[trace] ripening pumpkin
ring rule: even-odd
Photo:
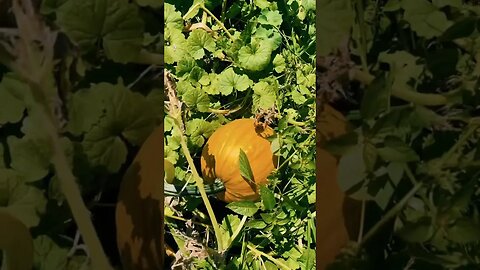
[[[345,192],[341,190],[337,182],[338,164],[338,157],[334,156],[323,148],[323,144],[329,140],[347,133],[350,129],[349,124],[343,115],[326,103],[323,110],[317,113],[317,158],[316,162],[317,170],[317,222],[316,226],[317,234],[317,251],[319,264],[317,267],[322,270],[335,260],[335,258],[347,244],[350,240],[354,240],[358,234],[361,206],[360,202],[352,199],[346,196]]]
[[[217,177],[224,183],[225,191],[216,195],[221,200],[227,202],[246,200],[254,201],[259,199],[259,189],[261,184],[267,184],[267,178],[276,167],[278,158],[271,152],[271,143],[266,139],[275,134],[273,129],[267,126],[263,127],[253,119],[237,119],[219,128],[211,135],[203,149],[201,157],[201,169],[204,180],[207,184],[212,183]],[[239,162],[240,148],[244,151],[248,158],[253,173],[254,183],[243,177],[240,172]]]
[[[162,246],[164,242],[163,221],[162,215],[163,203],[163,168],[164,164],[162,152],[163,146],[163,125],[156,128],[143,144],[132,162],[123,177],[120,187],[116,209],[116,218],[117,244],[119,251],[123,269],[139,270],[164,269],[164,253]]]

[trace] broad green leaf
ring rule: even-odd
[[[86,154],[92,164],[98,166],[104,166],[111,172],[116,172],[125,161],[127,153],[127,149],[124,140],[128,141],[130,144],[138,146],[144,141],[154,128],[155,122],[155,117],[151,105],[144,96],[133,92],[121,85],[114,85],[106,83],[101,83],[80,91],[89,91],[93,92],[92,96],[101,100],[104,111],[104,116],[86,133],[82,143]]]
[[[235,202],[229,203],[226,207],[238,214],[250,217],[254,215],[259,209],[257,205],[253,202],[249,201],[238,201],[240,202]]]
[[[422,243],[426,241],[432,237],[434,233],[434,228],[430,218],[421,218],[420,220],[414,223],[407,223],[401,230],[397,232],[400,238],[408,242],[417,243]]]
[[[138,8],[135,4],[130,3],[126,0],[69,0],[57,10],[57,23],[64,32],[77,44],[83,49],[88,51],[94,49],[98,41],[101,41],[107,57],[119,63],[125,63],[137,60],[138,55],[142,46],[143,39],[144,23],[139,15]]]
[[[341,189],[351,195],[350,196],[354,198],[361,199],[365,199],[370,197],[364,192],[367,192],[363,189],[358,190],[357,186],[362,184],[365,179],[367,172],[363,156],[363,152],[364,144],[357,144],[357,145],[348,150],[341,158],[339,162],[338,169],[338,182]],[[350,193],[355,192],[352,194]]]
[[[473,242],[480,241],[480,225],[479,223],[467,218],[461,218],[455,222],[452,226],[446,229],[447,237],[451,240],[456,243],[464,244]]]
[[[238,53],[238,60],[241,67],[251,71],[260,71],[264,69],[269,64],[271,59],[272,49],[269,43],[253,43],[245,46],[240,49]]]
[[[67,127],[68,131],[75,135],[80,135],[90,130],[104,115],[104,111],[105,107],[103,100],[97,97],[100,95],[95,91],[89,91],[81,90],[74,93],[69,101],[68,106],[69,121]]]
[[[389,108],[390,104],[390,90],[387,86],[386,79],[383,75],[375,79],[365,90],[362,100],[360,110],[362,118],[369,119],[373,119],[381,113]]]
[[[16,123],[21,120],[26,109],[26,105],[24,101],[24,97],[28,94],[30,90],[29,86],[25,83],[17,79],[13,73],[5,74],[0,84],[0,126],[7,123]]]
[[[419,36],[427,38],[439,37],[442,33],[450,27],[451,23],[447,18],[447,16],[430,2],[426,0],[402,0],[402,7],[405,11],[404,15],[404,19],[410,24],[410,26]]]
[[[10,151],[11,159],[10,167],[24,175],[26,181],[30,182],[40,180],[48,174],[52,152],[48,143],[49,142],[42,138],[36,138],[26,137],[18,138],[14,136],[9,136],[7,139],[8,147]]]
[[[267,82],[263,81],[260,81],[253,86],[253,110],[262,109],[267,109],[273,107],[277,99],[276,91],[275,87]]]
[[[258,229],[260,230],[265,228],[267,225],[264,221],[260,220],[249,220],[245,225],[247,228]]]
[[[45,235],[40,235],[34,239],[34,266],[36,270],[49,270],[54,269],[77,270],[86,270],[90,268],[89,264],[87,262],[87,256],[76,256],[68,257],[69,249],[61,247],[54,242],[49,236]],[[83,264],[86,267],[82,267]]]
[[[186,55],[188,55],[188,50],[187,41],[181,30],[174,28],[166,28],[165,31],[165,37],[164,35],[165,40],[164,53],[165,53],[164,58],[165,63],[172,64],[181,60]]]
[[[68,1],[69,0],[43,0],[42,2],[41,0],[40,12],[43,14],[49,14],[54,12],[62,5]]]
[[[274,194],[267,186],[262,185],[261,187],[260,185],[260,191],[261,199],[263,203],[265,210],[271,210],[275,208],[276,202]]]
[[[198,147],[202,147],[205,143],[205,139],[207,138],[220,126],[218,122],[214,121],[215,122],[209,122],[202,119],[192,119],[186,123],[186,134],[188,135],[189,141]],[[180,142],[173,138],[169,142],[177,150],[180,146]],[[180,136],[175,133],[174,136],[179,139]]]
[[[254,182],[255,181],[253,173],[251,168],[250,163],[246,154],[242,149],[240,149],[239,156],[239,162],[240,170],[240,174],[250,182]]]
[[[207,93],[205,92],[201,89],[195,89],[185,92],[182,96],[182,100],[187,106],[191,108],[195,108],[200,112],[207,112],[210,106],[210,99]]]
[[[458,7],[458,8],[462,7],[463,3],[462,2],[464,1],[460,0],[433,0],[432,3],[439,8],[442,8],[447,6],[454,7]]]
[[[190,53],[194,59],[202,59],[205,54],[205,50],[212,52],[216,51],[215,50],[215,43],[212,36],[209,33],[202,29],[194,29],[190,34],[187,40],[188,49]]]
[[[407,162],[418,161],[419,157],[413,149],[407,144],[397,137],[393,136],[389,136],[385,138],[385,147],[377,148],[378,153],[381,158],[387,161],[398,162]]]
[[[282,24],[282,16],[279,11],[263,10],[261,14],[258,18],[258,22],[262,24],[270,25],[278,27]]]
[[[40,216],[45,210],[47,201],[42,190],[27,184],[22,175],[14,170],[8,169],[0,169],[0,209],[8,212],[21,221],[28,227],[31,228],[37,226],[40,221]]]
[[[412,80],[417,80],[424,69],[423,65],[416,64],[419,58],[414,56],[408,52],[404,51],[397,51],[393,53],[388,53],[382,52],[379,56],[379,61],[390,65],[390,72],[393,76],[393,83],[392,87],[398,89],[409,89],[408,83]]]
[[[232,94],[233,90],[244,91],[250,87],[254,83],[248,76],[244,74],[240,75],[236,73],[233,68],[229,68],[221,72],[217,77],[218,81],[216,85],[219,89],[218,89],[223,95],[227,95]]]

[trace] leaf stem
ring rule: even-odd
[[[265,253],[264,252],[257,249],[251,244],[247,244],[247,248],[258,256],[264,256],[282,269],[285,270],[290,270],[291,268],[280,261],[276,259],[270,255]]]
[[[416,194],[417,191],[423,186],[423,182],[418,182],[399,202],[384,215],[382,219],[378,222],[366,233],[364,238],[363,239],[359,244],[359,248],[362,246],[374,235],[389,221],[399,213],[403,208],[411,197]]]
[[[440,94],[424,93],[417,92],[412,89],[406,89],[392,88],[391,95],[404,100],[410,102],[420,105],[427,106],[440,106],[448,104],[449,100],[446,96],[450,93],[446,93],[445,95]],[[368,72],[357,69],[352,69],[350,75],[351,78],[362,83],[368,85],[376,78]]]
[[[234,40],[233,36],[230,34],[228,30],[222,22],[209,10],[203,5],[205,4],[201,4],[200,7],[201,8],[206,12],[208,13],[208,15],[212,17],[219,25],[225,32],[231,41],[233,42]]]
[[[168,97],[169,101],[168,111],[170,116],[174,120],[175,126],[179,129],[180,139],[180,144],[185,157],[191,169],[193,177],[200,193],[202,199],[206,207],[210,220],[211,220],[217,242],[218,253],[222,253],[224,251],[221,232],[215,215],[205,190],[205,186],[203,182],[203,178],[201,178],[196,168],[187,145],[186,141],[186,137],[183,130],[184,122],[183,124],[182,114],[181,103],[176,96],[174,82],[172,81],[170,72],[166,71],[164,74],[164,82]]]

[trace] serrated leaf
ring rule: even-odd
[[[83,49],[88,50],[94,49],[98,41],[101,40],[106,56],[114,61],[121,63],[131,62],[136,60],[142,47],[144,28],[144,24],[138,12],[138,7],[126,0],[69,0],[57,10],[57,23],[67,35]]]
[[[250,87],[253,83],[246,74],[238,75],[232,68],[228,68],[220,73],[217,77],[219,81],[215,84],[219,88],[218,91],[224,95],[232,94],[233,90],[244,91]]]
[[[212,52],[216,51],[215,50],[215,43],[212,36],[209,33],[202,29],[194,29],[190,34],[187,40],[187,44],[189,48],[190,54],[194,59],[202,59],[205,54],[205,50]]]
[[[266,228],[267,225],[264,221],[260,220],[249,220],[245,225],[247,228],[258,229],[260,230]]]
[[[249,201],[238,201],[240,202],[235,202],[229,203],[226,207],[238,214],[250,217],[254,215],[259,209],[257,205],[253,202]]]
[[[68,257],[69,249],[61,247],[54,242],[49,236],[45,235],[41,235],[34,239],[34,266],[36,270],[49,270],[54,269],[77,270],[85,270],[89,269],[89,264],[87,264],[87,256],[76,256]]]
[[[278,10],[274,11],[268,10],[263,10],[261,14],[258,18],[258,22],[262,24],[275,26],[278,27],[281,25],[283,20],[281,15],[279,11]]]
[[[40,221],[40,216],[45,210],[47,201],[42,191],[32,186],[28,185],[21,174],[11,169],[0,169],[0,209],[9,213],[20,220],[29,228],[37,226]]]
[[[239,160],[240,174],[246,179],[250,182],[255,182],[254,176],[247,156],[245,152],[241,149],[240,148],[239,156]]]
[[[277,92],[274,86],[264,81],[260,81],[253,86],[253,109],[254,111],[260,109],[266,109],[271,108],[275,104],[277,97]]]
[[[104,166],[111,172],[116,172],[126,159],[127,149],[123,139],[134,145],[139,145],[144,141],[154,128],[155,122],[155,117],[151,104],[147,101],[145,97],[137,93],[132,92],[122,85],[114,85],[106,83],[100,83],[82,91],[91,91],[96,94],[91,96],[100,99],[104,108],[104,115],[97,124],[92,127],[85,135],[82,143],[86,154],[92,164],[96,166]]]
[[[42,138],[36,138],[26,137],[18,138],[10,135],[7,139],[8,146],[10,150],[11,160],[11,167],[24,175],[26,181],[30,182],[40,180],[48,174],[52,152],[47,142]]]
[[[184,56],[189,54],[188,49],[187,41],[185,37],[180,29],[172,28],[166,28],[164,38],[165,38],[164,55],[164,61],[168,64],[172,64],[179,61],[183,59]]]
[[[253,71],[260,71],[264,69],[270,63],[271,59],[272,49],[269,43],[254,43],[241,47],[238,53],[238,59],[240,66],[248,70]]]

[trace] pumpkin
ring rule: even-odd
[[[164,252],[162,246],[164,242],[163,217],[162,213],[163,205],[163,167],[164,165],[162,152],[163,146],[163,125],[156,128],[143,144],[129,167],[123,177],[120,187],[116,209],[117,244],[123,267],[123,269],[139,270],[164,269]]]
[[[212,184],[217,177],[224,183],[225,191],[217,194],[218,199],[227,202],[240,201],[244,200],[255,201],[259,199],[259,189],[261,184],[267,184],[267,178],[276,167],[278,158],[271,152],[271,145],[267,138],[275,134],[274,130],[270,127],[257,124],[254,119],[237,119],[217,129],[209,138],[202,151],[201,160],[201,169],[204,180],[207,184]],[[241,175],[239,162],[240,148],[246,153],[253,175],[253,181],[248,180]]]
[[[33,241],[29,229],[25,226],[23,222],[6,211],[0,209],[0,249],[3,253],[3,265],[0,265],[0,269],[23,270],[29,270],[33,269],[34,261],[34,256]]]
[[[317,249],[319,269],[326,269],[327,265],[333,262],[335,258],[350,240],[354,240],[358,233],[361,208],[361,203],[348,197],[340,188],[337,181],[338,158],[334,156],[322,148],[323,144],[329,140],[347,133],[350,129],[349,124],[342,114],[329,105],[325,104],[322,111],[317,114],[317,158],[316,162],[317,170],[317,216],[318,218],[316,226],[317,234]]]

